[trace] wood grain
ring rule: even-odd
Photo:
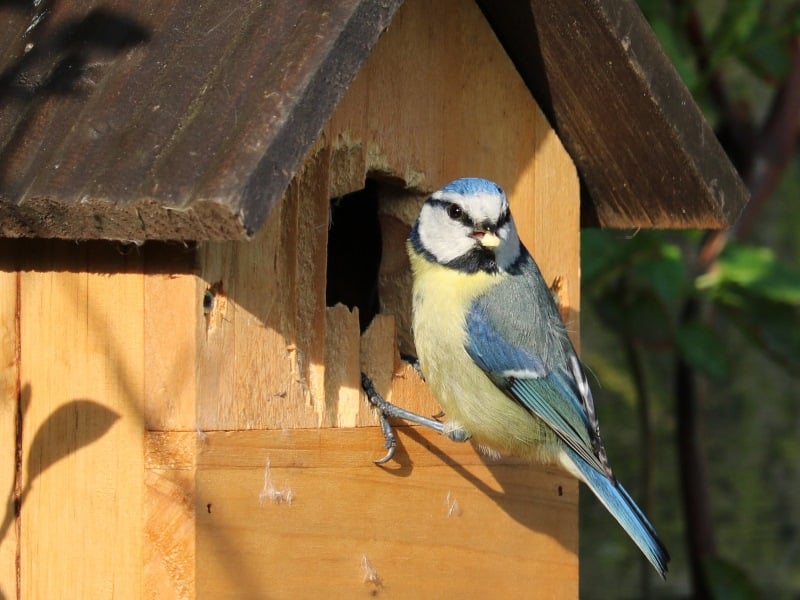
[[[233,598],[251,593],[272,598],[323,597],[348,598],[387,594],[391,597],[439,598],[444,597],[531,597],[577,598],[576,557],[573,550],[577,541],[577,484],[560,472],[517,464],[485,462],[469,445],[456,444],[415,428],[401,428],[400,464],[381,469],[370,462],[381,449],[379,432],[371,428],[211,433],[199,456],[196,499],[198,559],[197,582],[200,597]],[[273,502],[262,494],[266,482],[277,490],[293,492],[291,502]],[[367,577],[373,568],[376,580]]]
[[[137,255],[123,256],[111,244],[96,255],[80,245],[64,246],[41,244],[38,255],[26,256],[20,272],[20,380],[29,388],[28,407],[22,424],[23,466],[20,554],[21,597],[35,598],[111,597],[117,589],[136,598],[142,594],[143,424],[143,279]]]
[[[194,274],[182,272],[185,268],[169,274],[147,272],[144,276],[144,311],[142,316],[144,321],[144,406],[145,426],[149,431],[170,430],[192,430],[197,427],[195,402],[197,397],[196,352],[197,339],[206,325],[203,310],[203,301],[206,288]]]
[[[581,216],[584,224],[623,228],[723,228],[732,225],[748,200],[747,191],[712,130],[659,43],[634,0],[514,0],[499,2],[477,1],[531,91],[541,105],[577,165],[588,192]]]
[[[145,437],[144,506],[144,546],[143,583],[144,597],[156,599],[166,598],[189,599],[196,597],[195,506],[195,474],[197,446],[204,438],[195,431],[187,432],[147,432]]]
[[[18,2],[2,7],[5,35],[0,46],[0,101],[0,232],[5,236],[126,239],[241,239],[253,235],[281,196],[352,80],[368,56],[384,30],[399,27],[392,18],[401,0],[345,0],[322,9],[310,0],[273,0],[239,5],[234,11],[209,0],[182,0],[104,3],[94,1],[61,3],[57,12]],[[592,199],[584,204],[585,221],[620,227],[723,227],[732,223],[748,198],[741,182],[633,0],[512,0],[479,3],[514,64],[575,158]],[[507,93],[506,82],[472,67],[496,59],[481,40],[473,45],[471,28],[447,40],[461,51],[442,57],[433,46],[391,49],[389,78],[396,68],[422,74],[438,63],[442,69],[420,97],[402,76],[388,90],[397,100],[379,124],[363,114],[370,127],[387,132],[409,126],[419,134],[404,180],[413,185],[425,172],[437,182],[436,168],[458,171],[458,158],[428,155],[425,138],[433,135],[467,155],[487,136],[482,127],[438,131],[450,115],[480,109],[506,120],[510,115],[477,100],[494,91],[493,101]],[[432,37],[449,16],[434,2],[430,15],[420,14],[414,25]],[[464,80],[465,85],[426,110],[424,94],[438,93],[448,80]],[[362,155],[396,173],[380,147],[364,146]],[[509,144],[506,158],[516,158]]]
[[[254,241],[199,245],[200,276],[210,288],[220,282],[226,296],[200,340],[198,411],[205,441],[198,447],[195,510],[197,521],[197,589],[200,596],[233,597],[248,589],[275,597],[385,593],[433,597],[452,594],[526,596],[534,584],[545,596],[577,596],[577,486],[559,473],[510,462],[487,466],[470,446],[455,444],[412,428],[402,428],[398,460],[383,470],[370,463],[384,452],[379,428],[350,426],[376,424],[372,411],[356,396],[359,367],[369,373],[389,400],[427,415],[440,411],[419,375],[398,360],[398,338],[408,343],[409,282],[404,240],[424,194],[456,176],[479,175],[500,181],[509,193],[521,234],[549,278],[562,277],[566,310],[577,320],[579,312],[579,190],[575,168],[478,10],[471,3],[449,0],[438,3],[406,2],[308,155],[303,167]],[[359,340],[357,316],[341,306],[325,308],[325,245],[329,199],[359,185],[368,176],[378,179],[381,221],[387,232],[382,249],[381,293],[391,294],[367,332]],[[280,382],[287,394],[277,401],[268,394]],[[364,557],[378,575],[365,583]],[[461,101],[466,86],[472,97]]]
[[[276,0],[238,4],[235,9],[212,0],[179,0],[106,3],[93,1],[60,3],[57,11],[19,3],[5,5],[0,80],[0,235],[13,236],[125,239],[242,239],[253,235],[282,194],[337,103],[401,0],[344,0],[322,7],[312,0]]]
[[[358,390],[358,371],[367,369],[390,400],[428,415],[439,408],[416,373],[398,360],[398,340],[408,345],[408,285],[403,240],[423,195],[455,176],[478,175],[498,180],[509,193],[521,233],[548,277],[563,277],[567,310],[579,316],[578,186],[575,168],[475,5],[462,0],[408,1],[402,8],[258,234],[250,241],[205,242],[189,249],[164,247],[162,256],[106,243],[14,242],[20,262],[0,278],[18,292],[0,288],[0,318],[19,313],[19,337],[0,328],[0,385],[24,389],[21,535],[18,545],[22,597],[108,597],[115,594],[185,597],[342,595],[389,593],[399,596],[496,595],[525,597],[534,588],[551,597],[577,597],[577,485],[560,472],[513,462],[487,463],[471,448],[413,428],[401,427],[398,460],[381,469],[372,464],[384,451],[380,428]],[[355,313],[325,305],[326,247],[330,197],[362,185],[367,175],[380,181],[380,214],[388,233],[383,248],[383,293],[399,296],[361,337]],[[9,428],[9,415],[3,411],[0,427]]]
[[[0,597],[17,598],[17,572],[18,540],[14,505],[17,489],[17,434],[18,412],[20,407],[19,370],[18,310],[19,276],[13,267],[13,255],[9,256],[12,250],[7,243],[1,247],[7,263],[0,267],[0,496],[2,511],[0,530]]]

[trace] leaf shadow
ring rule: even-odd
[[[116,412],[96,402],[86,399],[71,400],[51,413],[38,429],[28,448],[27,454],[23,456],[20,442],[23,420],[31,403],[32,396],[30,383],[24,385],[19,394],[17,433],[17,459],[16,480],[9,493],[5,516],[0,527],[0,540],[5,539],[9,529],[16,520],[35,481],[48,469],[63,459],[103,437],[120,417]],[[25,482],[22,486],[20,465],[25,456]]]

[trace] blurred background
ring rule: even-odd
[[[587,490],[581,489],[581,586],[583,598],[800,598],[800,362],[800,160],[796,143],[800,110],[800,1],[778,0],[639,0],[640,6],[753,196],[735,228],[726,232],[613,231],[585,230],[582,235],[582,344],[584,360],[597,379],[593,384],[605,441],[614,470],[649,515],[673,556],[668,579],[663,582]],[[618,582],[612,591],[599,585],[608,581]]]

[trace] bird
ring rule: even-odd
[[[587,485],[635,543],[663,579],[666,575],[669,555],[650,521],[614,476],[600,434],[599,423],[589,383],[560,316],[556,302],[534,259],[519,239],[505,192],[497,183],[481,178],[470,177],[453,180],[426,199],[406,243],[413,277],[412,300],[412,325],[419,369],[444,413],[436,418],[423,417],[381,399],[365,374],[361,378],[368,396],[378,408],[389,453],[377,463],[391,459],[395,442],[387,417],[398,417],[432,428],[455,442],[473,442],[479,449],[493,455],[514,456],[546,464],[556,464]]]

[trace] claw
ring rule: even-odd
[[[397,443],[393,426],[388,422],[388,417],[401,418],[410,422],[432,429],[440,434],[444,434],[444,423],[416,414],[394,405],[383,399],[375,389],[374,385],[368,376],[362,372],[361,377],[362,387],[371,403],[379,412],[382,431],[385,439],[384,446],[387,450],[386,456],[376,461],[376,464],[383,464],[393,458]]]
[[[392,459],[396,450],[397,442],[393,427],[385,414],[385,409],[388,404],[377,392],[371,380],[366,374],[362,373],[361,378],[362,387],[366,394],[369,401],[378,411],[382,431],[384,438],[384,447],[388,450],[385,456],[374,461],[375,464],[384,464]]]
[[[386,455],[380,459],[374,460],[373,463],[380,465],[385,463],[391,460],[395,454],[397,442],[393,427],[382,413],[380,413],[380,422],[385,441],[384,446],[387,450]]]

